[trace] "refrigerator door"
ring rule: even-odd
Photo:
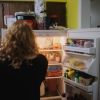
[[[80,95],[80,94],[86,98],[83,100],[99,100],[99,88],[98,90],[99,85],[99,81],[100,77],[99,78],[100,73],[99,70],[100,62],[99,64],[100,56],[100,29],[96,28],[91,28],[89,29],[84,29],[72,30],[68,30],[66,39],[68,44],[63,46],[64,51],[65,49],[66,55],[63,60],[63,62],[62,62],[65,69],[66,70],[70,71],[70,70],[75,70],[75,74],[73,74],[73,78],[71,79],[68,74],[70,73],[68,71],[67,73],[67,77],[63,77],[63,80],[65,84],[65,91],[67,94],[72,93],[74,98],[74,95]],[[83,76],[86,76],[84,77],[88,76],[89,75],[94,78],[94,82],[93,80],[92,83],[87,85],[82,83],[85,81],[89,80],[91,80],[87,78],[86,80]],[[75,82],[75,77],[76,71],[83,74],[79,74],[79,80],[80,78],[80,77],[84,79],[83,82],[81,81]],[[87,44],[87,42],[90,43],[91,41],[92,45],[90,47],[90,44]],[[69,70],[67,69],[71,69]]]

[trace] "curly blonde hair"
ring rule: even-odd
[[[31,55],[35,56],[39,53],[36,41],[36,38],[32,29],[30,25],[26,22],[16,22],[12,24],[11,27],[8,28],[6,34],[6,35],[3,42],[3,48],[2,52],[3,54],[3,58],[7,58],[11,59],[12,63],[10,64],[15,68],[20,68],[21,65],[23,60],[25,59],[25,57],[29,56],[33,56]]]

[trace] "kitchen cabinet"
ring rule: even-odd
[[[25,12],[30,11],[28,10],[34,11],[34,1],[26,1],[22,2],[20,1],[8,2],[9,0],[4,2],[4,0],[1,2],[0,3],[0,14],[1,18],[0,19],[0,31],[2,27],[3,28],[7,28],[6,27],[4,24],[4,15],[8,15],[13,14],[13,16],[15,12],[19,12],[20,11]],[[51,15],[58,15],[59,16],[59,20],[58,21],[59,25],[67,27],[66,26],[66,2],[47,2],[47,13],[48,17]],[[1,34],[1,30],[0,32]]]

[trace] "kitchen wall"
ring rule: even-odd
[[[90,1],[92,0],[67,0],[67,26],[72,29],[89,28],[90,28]]]
[[[66,16],[67,20],[67,27],[71,28],[72,29],[77,29],[78,27],[78,0],[67,0],[67,18]]]
[[[100,0],[91,0],[91,28],[94,28],[98,26],[96,25],[100,25]]]

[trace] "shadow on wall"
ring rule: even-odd
[[[100,25],[97,25],[97,28],[100,28]]]

